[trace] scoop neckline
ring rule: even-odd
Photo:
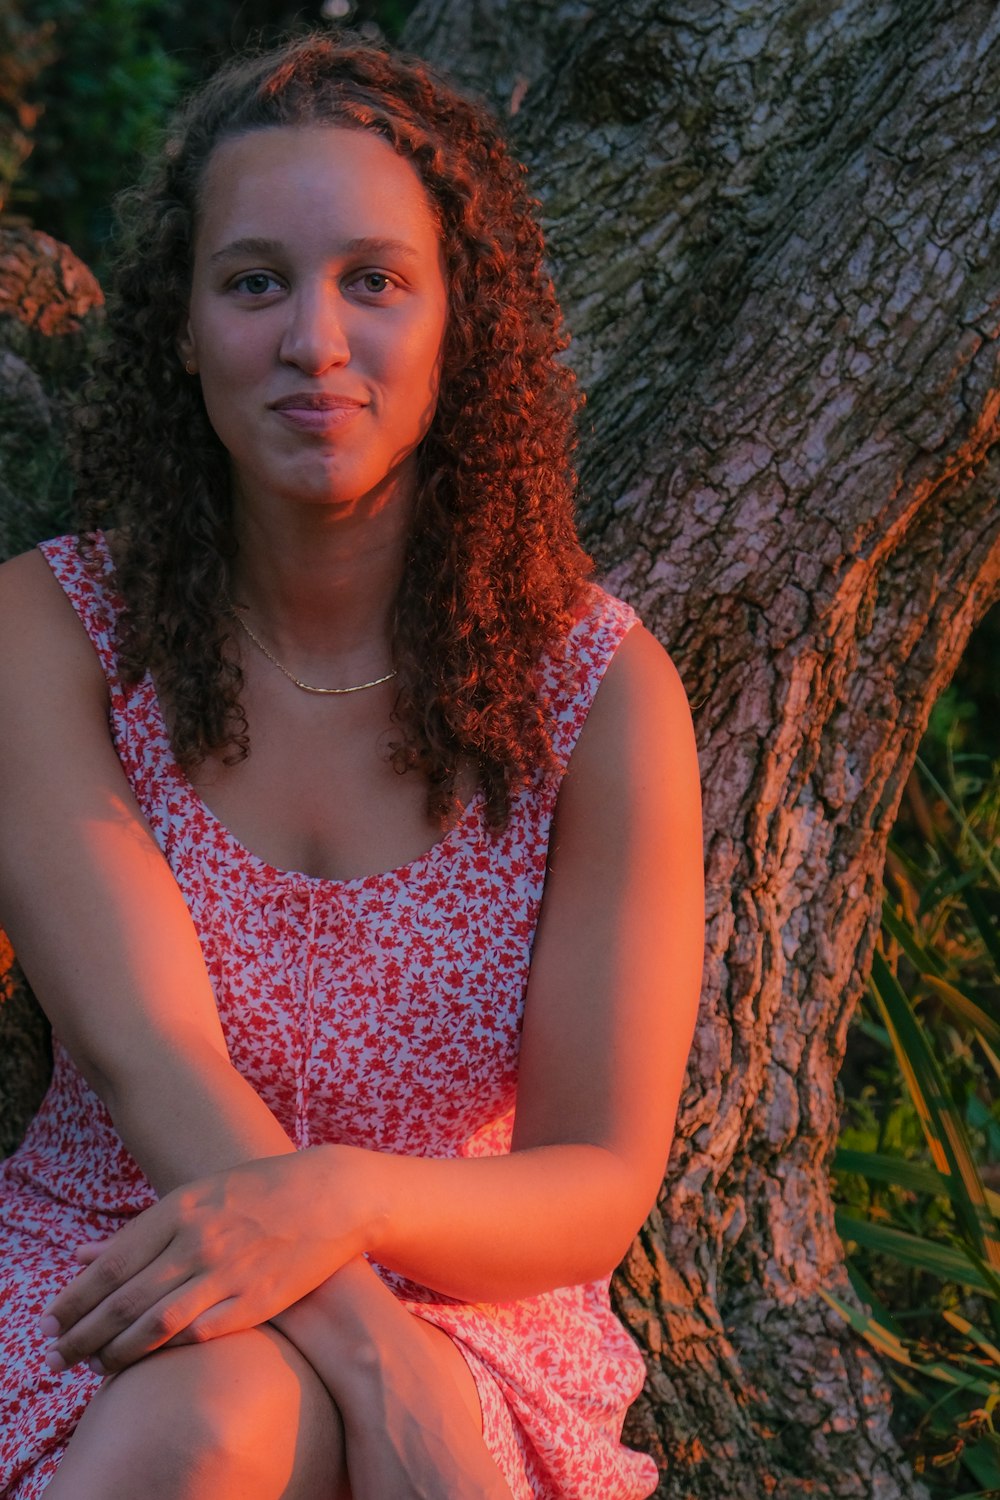
[[[477,789],[456,820],[439,840],[413,859],[388,870],[344,878],[313,875],[304,871],[284,870],[253,851],[222,821],[200,794],[177,760],[173,751],[163,709],[151,674],[147,673],[142,683],[154,703],[158,730],[171,773],[189,802],[223,838],[239,858],[271,882],[341,889],[378,883],[405,880],[408,874],[424,864],[441,857],[443,851],[478,820],[483,800],[482,788]]]
[[[410,872],[441,857],[446,849],[478,821],[484,798],[481,787],[477,789],[458,817],[441,838],[414,859],[388,870],[344,878],[312,875],[305,871],[283,870],[249,848],[222,820],[205,801],[179,763],[174,753],[163,707],[152,674],[147,672],[140,687],[149,694],[156,717],[156,725],[162,744],[162,753],[173,777],[185,798],[230,847],[232,853],[270,882],[333,889],[361,887],[375,883],[404,880]],[[102,530],[95,534],[96,548],[101,554],[106,579],[112,573],[114,564],[106,532]]]
[[[457,820],[442,837],[421,854],[402,865],[383,871],[343,878],[314,875],[304,871],[282,869],[255,853],[225,824],[203,799],[170,752],[175,773],[183,785],[184,792],[190,802],[224,838],[239,857],[271,882],[341,889],[393,882],[405,881],[409,874],[424,864],[441,857],[441,853],[476,816],[482,799],[482,792],[478,789]]]

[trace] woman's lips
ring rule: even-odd
[[[270,409],[288,424],[301,431],[320,434],[337,430],[364,409],[365,404],[351,398],[308,394],[300,394],[282,398],[270,404]]]

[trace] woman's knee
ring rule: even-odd
[[[96,1397],[64,1461],[64,1467],[79,1463],[83,1477],[95,1461],[104,1468],[104,1484],[114,1483],[125,1496],[141,1483],[144,1495],[184,1500],[239,1498],[243,1500],[311,1500],[317,1495],[336,1497],[345,1489],[342,1427],[334,1404],[307,1362],[278,1332],[263,1328],[197,1345],[161,1351],[109,1380]]]

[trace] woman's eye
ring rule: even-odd
[[[359,279],[360,284],[366,292],[382,294],[393,285],[387,274],[376,271],[371,271],[363,274]]]
[[[246,292],[253,296],[259,296],[267,293],[276,288],[279,284],[274,276],[269,273],[255,272],[246,274],[236,279],[232,284],[235,290]]]

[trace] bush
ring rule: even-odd
[[[163,9],[161,0],[30,0],[27,11],[31,25],[47,27],[55,57],[52,66],[42,75],[36,96],[43,109],[35,128],[35,147],[14,190],[13,205],[30,214],[40,228],[69,244],[84,261],[97,265],[108,232],[111,199],[136,173],[141,155],[148,147],[186,78],[181,65],[167,54],[155,31]]]

